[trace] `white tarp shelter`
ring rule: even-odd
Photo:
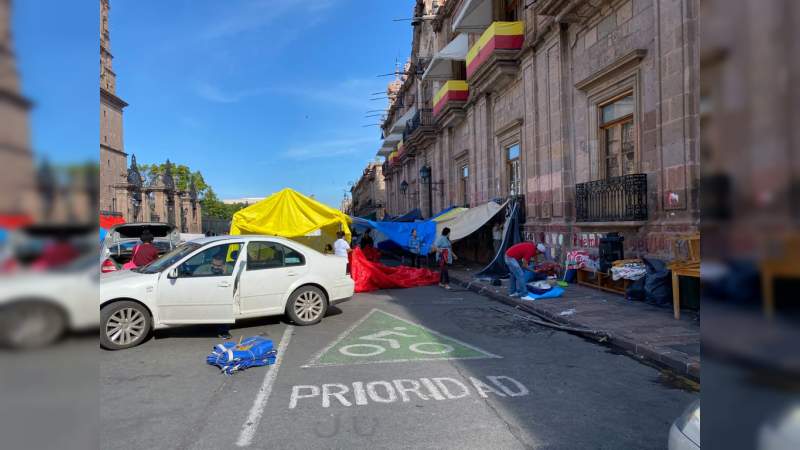
[[[441,234],[442,229],[446,227],[451,228],[450,241],[456,241],[465,238],[476,231],[481,227],[494,218],[498,213],[504,209],[507,203],[499,204],[495,202],[490,202],[471,208],[447,220],[437,223],[436,227],[437,231],[437,236]]]

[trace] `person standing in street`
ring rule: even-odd
[[[523,297],[527,295],[526,278],[522,269],[527,269],[530,264],[534,262],[538,254],[544,252],[544,246],[541,244],[535,245],[533,242],[525,241],[512,246],[506,251],[504,259],[510,273],[509,286],[509,295],[512,297]]]
[[[351,248],[347,241],[344,238],[345,235],[343,231],[339,231],[336,233],[337,239],[333,245],[334,255],[347,258]]]
[[[452,251],[452,245],[449,239],[450,231],[449,227],[445,227],[435,244],[436,254],[440,269],[440,286],[446,289],[450,290],[449,279],[448,265],[452,264],[455,255]]]
[[[365,249],[370,248],[374,246],[374,242],[369,229],[367,229],[361,238],[360,243],[360,247],[363,249],[361,250]]]
[[[502,227],[500,222],[496,222],[492,230],[493,243],[494,251],[494,255],[497,255],[500,249],[502,242],[503,235],[502,231]]]
[[[412,228],[409,239],[408,247],[411,254],[411,259],[412,267],[419,268],[419,257],[421,249],[421,243],[417,235],[416,229]]]

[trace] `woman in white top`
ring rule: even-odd
[[[350,246],[344,238],[345,235],[343,231],[337,231],[337,240],[333,243],[334,253],[337,256],[348,258],[348,254],[351,250]]]

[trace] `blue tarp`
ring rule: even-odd
[[[436,223],[432,221],[398,222],[385,222],[371,221],[359,218],[353,218],[353,224],[357,226],[367,226],[377,231],[388,239],[407,251],[411,230],[415,228],[417,236],[421,243],[421,255],[427,255],[431,246],[436,238]],[[377,243],[378,248],[381,248],[381,243]]]
[[[521,298],[527,300],[533,300],[553,298],[557,298],[562,296],[564,292],[563,288],[556,286],[548,291],[542,294],[536,294],[529,292],[527,296]]]
[[[412,222],[416,220],[422,220],[422,214],[420,208],[415,208],[400,216],[393,217],[391,216],[387,216],[382,220],[385,222]]]
[[[275,363],[277,353],[273,348],[273,341],[260,336],[255,336],[244,339],[239,343],[235,342],[225,342],[214,347],[213,351],[207,358],[207,363],[211,365],[217,365],[225,375],[231,375],[236,372],[250,367],[270,365]]]

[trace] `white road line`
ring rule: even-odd
[[[246,447],[250,445],[257,430],[259,425],[265,408],[269,399],[274,383],[293,333],[294,326],[288,325],[281,338],[277,351],[276,361],[267,371],[260,389],[250,411],[247,419],[243,426],[238,439],[236,445],[240,447]]]

